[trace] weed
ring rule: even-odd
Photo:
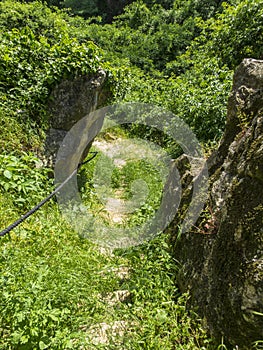
[[[21,152],[19,157],[12,153],[0,155],[0,186],[1,190],[6,192],[10,196],[12,197],[14,203],[21,208],[29,208],[34,204],[43,199],[51,188],[47,175],[49,170],[42,167],[39,159],[30,153]]]

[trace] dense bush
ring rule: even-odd
[[[125,58],[130,66],[130,78],[126,76],[126,84],[122,84],[124,99],[130,101],[140,101],[158,104],[169,109],[187,122],[196,133],[199,139],[205,142],[219,138],[224,128],[227,98],[230,90],[233,70],[242,59],[249,55],[256,58],[262,56],[262,30],[262,0],[247,1],[231,0],[223,6],[222,1],[188,1],[175,1],[173,7],[166,9],[158,4],[147,5],[142,1],[134,2],[125,9],[124,13],[117,17],[112,25],[91,24],[84,29],[86,37],[93,40],[106,51],[107,56],[113,63]]]
[[[165,9],[161,6],[157,4],[150,7],[146,6],[141,0],[133,3],[125,8],[124,13],[117,17],[112,24],[103,26],[96,24],[90,25],[87,29],[87,36],[105,49],[111,51],[114,47],[114,51],[129,59],[131,63],[143,69],[148,70],[158,69],[161,70],[165,67],[166,63],[183,53],[195,35],[195,27],[194,20],[190,19],[182,25],[176,22],[176,12],[172,9]]]
[[[34,1],[28,4],[17,1],[4,0],[0,4],[0,25],[1,31],[8,31],[14,29],[19,30],[26,27],[30,28],[33,32],[36,38],[45,37],[51,42],[53,43],[68,32],[67,15],[60,11],[56,10],[52,10],[38,1]]]
[[[44,2],[51,7],[55,6],[61,9],[65,9],[70,10],[71,14],[81,16],[86,19],[91,18],[92,20],[94,16],[99,16],[103,23],[110,23],[114,17],[122,12],[124,6],[131,2],[133,0],[72,0],[48,0]],[[26,2],[31,2],[35,0],[26,0]]]
[[[0,154],[0,189],[12,198],[15,205],[23,209],[32,207],[35,204],[42,200],[48,193],[51,189],[48,178],[48,170],[42,167],[38,159],[33,154],[22,152],[19,157],[11,153],[9,154]]]
[[[236,2],[236,6],[228,6],[225,4],[223,13],[214,21],[210,20],[205,26],[205,29],[212,30],[211,39],[211,46],[207,45],[210,52],[221,59],[226,64],[233,69],[245,58],[249,57],[258,58],[258,59],[263,57],[263,50],[262,46],[263,38],[263,33],[262,29],[263,25],[263,0],[242,0],[244,1]]]
[[[101,50],[92,42],[81,43],[69,34],[68,24],[60,12],[54,13],[44,5],[38,2],[31,3],[27,5],[12,1],[5,1],[0,4],[0,22],[1,32],[0,55],[0,72],[1,76],[0,89],[0,103],[4,108],[13,110],[16,117],[26,123],[34,120],[41,124],[47,120],[46,109],[46,102],[54,84],[66,78],[72,78],[79,75],[87,75],[95,72],[99,67],[103,66]]]
[[[158,104],[169,109],[183,119],[194,129],[199,139],[205,142],[219,138],[222,133],[226,111],[226,102],[230,87],[233,68],[246,56],[260,57],[262,53],[261,43],[262,39],[262,0],[229,0],[227,6],[220,1],[206,2],[189,0],[185,2],[174,1],[173,6],[159,2],[149,3],[141,1],[133,2],[114,21],[112,25],[93,24],[80,18],[72,18],[62,11],[52,11],[41,3],[33,2],[26,5],[18,2],[5,1],[0,4],[0,25],[4,29],[2,33],[0,70],[2,74],[0,96],[2,105],[7,106],[13,105],[16,117],[40,120],[45,120],[45,102],[53,85],[63,78],[93,72],[103,64],[102,53],[94,43],[105,49],[105,56],[115,68],[114,94],[117,100],[138,101]]]

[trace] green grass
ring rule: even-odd
[[[0,239],[0,291],[1,295],[0,310],[0,349],[19,349],[23,350],[42,349],[124,349],[205,350],[217,349],[217,344],[209,337],[196,313],[187,309],[188,294],[180,294],[176,282],[178,263],[170,253],[168,237],[160,235],[151,241],[135,247],[108,251],[79,236],[63,218],[55,201],[52,201],[4,238]],[[115,191],[121,188],[124,200],[129,200],[131,195],[130,190],[132,182],[138,178],[143,178],[149,187],[148,205],[155,209],[159,202],[162,184],[151,165],[133,161],[113,172],[111,185]],[[96,168],[99,157],[83,168],[80,174],[80,185],[84,202],[92,202],[94,216],[103,205],[97,198],[92,175]],[[21,215],[21,209],[15,201],[16,197],[2,186],[0,200],[1,228],[5,227]],[[97,343],[92,332],[98,333],[98,327],[115,325],[117,321],[122,323],[122,332],[115,334],[110,328],[107,332],[108,343]],[[130,214],[131,220],[125,221],[124,225],[140,224],[153,213],[143,213],[143,207]],[[129,297],[121,302],[111,302],[115,291],[127,291]],[[22,165],[20,160],[16,159],[16,167],[12,168],[15,175]],[[27,203],[30,203],[30,193],[21,191],[18,196],[27,197]],[[119,130],[116,135],[124,139],[129,136]],[[108,218],[104,217],[104,223],[118,227]],[[124,277],[118,274],[118,270],[128,272]],[[39,189],[33,186],[32,199]],[[28,156],[29,165],[35,157]],[[35,174],[33,169],[32,178]]]
[[[121,221],[122,225],[116,225],[116,227],[130,228],[142,225],[155,216],[155,212],[160,206],[162,195],[162,191],[169,171],[168,160],[168,156],[160,147],[154,146],[152,142],[143,142],[132,133],[120,127],[110,129],[107,133],[102,133],[96,139],[99,144],[91,148],[91,151],[98,151],[96,158],[91,162],[82,167],[79,173],[78,181],[83,202],[87,207],[92,215],[100,219],[103,225],[112,226],[112,219],[106,209],[109,198],[124,203],[123,207],[124,209]],[[112,146],[111,151],[114,155],[108,156],[105,143]],[[118,165],[118,160],[124,161]],[[106,141],[110,134],[110,140]]]
[[[140,246],[106,252],[90,241],[79,236],[63,218],[56,203],[52,201],[8,235],[0,240],[0,291],[1,295],[0,310],[0,349],[113,349],[180,349],[184,350],[207,349],[216,349],[216,345],[202,327],[201,322],[195,312],[186,309],[188,294],[181,295],[176,284],[176,276],[178,265],[170,253],[167,237],[160,235],[153,240]],[[155,197],[159,196],[160,184],[156,175],[146,167],[147,173],[139,167],[129,165],[119,171],[121,176],[115,174],[113,185],[115,189],[122,188],[126,190],[138,176],[149,182],[157,181],[157,185],[150,192],[150,201],[155,202]],[[21,214],[21,210],[12,199],[11,194],[3,190],[0,199],[1,225],[3,229]],[[121,321],[125,325],[122,334],[114,336],[112,331],[108,330],[108,343],[96,344],[91,330],[103,324],[112,325]],[[89,179],[86,184],[86,195],[90,200],[90,191],[94,189],[89,172],[95,168],[96,161],[82,170],[82,180]],[[108,301],[113,292],[120,291],[129,291],[129,298],[123,302],[112,303]],[[115,272],[119,269],[129,271],[125,279]],[[139,210],[131,215],[139,221],[142,214]],[[127,189],[126,200],[130,196]],[[98,208],[98,201],[93,205]],[[81,193],[85,199],[85,191]]]
[[[194,313],[189,314],[186,310],[187,295],[180,296],[175,284],[176,264],[170,255],[165,239],[161,237],[141,247],[117,251],[112,255],[106,255],[86,239],[81,239],[61,218],[55,206],[50,206],[19,227],[7,237],[1,239],[1,276],[0,283],[1,289],[0,318],[0,349],[39,349],[43,348],[62,349],[80,349],[83,345],[86,350],[92,346],[88,339],[89,327],[104,322],[109,324],[119,320],[126,321],[129,326],[125,338],[121,340],[124,349],[175,349],[205,349],[211,341],[200,327],[200,322]],[[120,303],[114,306],[109,305],[100,297],[117,290],[130,290],[131,298],[127,303]],[[129,278],[124,280],[117,276],[114,271],[119,266],[130,268]],[[119,343],[114,339],[111,344],[100,348],[111,349],[119,349]]]

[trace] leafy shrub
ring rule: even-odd
[[[38,167],[40,164],[40,160],[31,154],[21,153],[20,158],[13,154],[4,155],[0,155],[0,187],[2,191],[8,193],[8,195],[12,197],[14,203],[21,208],[30,207],[37,202],[43,199],[51,188],[48,179],[48,169]]]
[[[229,68],[233,69],[245,58],[251,57],[254,58],[261,58],[263,54],[262,47],[263,33],[262,35],[263,17],[263,0],[234,0],[232,6],[230,5],[224,4],[224,11],[215,19],[211,19],[203,24],[204,33],[199,39],[199,41],[210,57],[216,56],[222,60],[223,64],[227,64]]]
[[[206,143],[209,140],[214,140],[219,138],[222,134],[224,130],[227,107],[227,100],[231,86],[233,73],[225,66],[221,68],[217,58],[212,59],[199,54],[192,68],[188,70],[180,76],[170,80],[171,88],[172,92],[170,96],[167,96],[170,109],[178,116],[184,120],[193,130],[200,142]]]
[[[14,0],[3,0],[0,4],[0,27],[2,31],[16,29],[20,30],[26,27],[30,28],[36,37],[36,38],[45,37],[51,42],[55,42],[61,38],[61,36],[69,31],[66,13],[56,10],[52,10],[46,6],[40,1],[34,1],[27,4]]]
[[[196,134],[199,140],[205,143],[211,140],[218,140],[224,130],[226,111],[226,102],[231,86],[232,70],[214,54],[210,52],[212,40],[209,35],[213,29],[209,27],[209,23],[214,23],[212,19],[206,23],[199,17],[182,17],[182,23],[178,24],[182,11],[191,10],[192,0],[185,3],[178,1],[172,9],[166,10],[159,5],[155,5],[147,7],[142,1],[138,1],[125,8],[124,13],[117,17],[113,25],[102,26],[97,24],[90,25],[86,29],[87,38],[92,38],[107,51],[107,55],[114,63],[119,61],[119,57],[129,58],[129,72],[120,76],[118,100],[144,102],[162,106],[170,110],[179,117],[186,121]],[[212,4],[205,3],[216,11],[222,10],[221,3],[216,1]],[[193,16],[199,16],[203,9],[200,2],[195,2],[196,9]],[[192,40],[199,32],[203,34],[195,40]],[[207,12],[207,17],[211,16]]]
[[[35,124],[31,120],[31,123],[21,123],[15,112],[10,109],[8,110],[4,109],[2,105],[0,108],[0,122],[1,126],[0,133],[0,149],[4,150],[6,154],[7,153],[16,150],[17,153],[26,149],[34,151],[33,150],[40,147],[40,136],[37,128]]]
[[[226,3],[230,1],[228,0],[175,0],[173,4],[173,5],[177,12],[177,19],[180,24],[181,24],[189,18],[193,18],[200,17],[205,20],[214,16],[217,12],[221,12],[222,8],[222,6],[221,6],[223,2]]]
[[[141,1],[137,1],[126,7],[123,14],[115,18],[115,21],[110,25],[100,26],[102,25],[92,24],[86,28],[86,35],[104,49],[110,51],[114,48],[114,51],[129,59],[131,63],[145,70],[163,69],[166,63],[180,54],[183,53],[193,37],[193,30],[194,22],[188,21],[184,27],[176,23],[176,13],[171,9],[165,9],[160,5],[156,5],[148,7]]]
[[[8,0],[0,3],[0,21],[2,29],[0,48],[0,71],[1,75],[0,90],[0,104],[5,108],[11,108],[15,111],[22,111],[19,116],[21,120],[36,120],[40,125],[47,120],[46,101],[54,85],[63,79],[71,79],[75,76],[92,74],[100,67],[109,68],[102,61],[102,51],[92,42],[81,43],[70,35],[68,24],[59,12],[52,13],[46,6],[38,2],[30,4],[22,4]],[[12,15],[16,18],[13,22]],[[53,25],[49,26],[52,21]]]

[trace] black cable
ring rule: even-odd
[[[96,156],[98,152],[89,152],[94,154],[94,155],[87,160],[79,164],[78,165],[78,166],[62,183],[51,193],[34,207],[21,217],[13,223],[6,228],[0,232],[0,237],[4,236],[24,221],[38,210],[48,201],[72,178],[77,172],[80,167],[89,162],[96,157]]]

